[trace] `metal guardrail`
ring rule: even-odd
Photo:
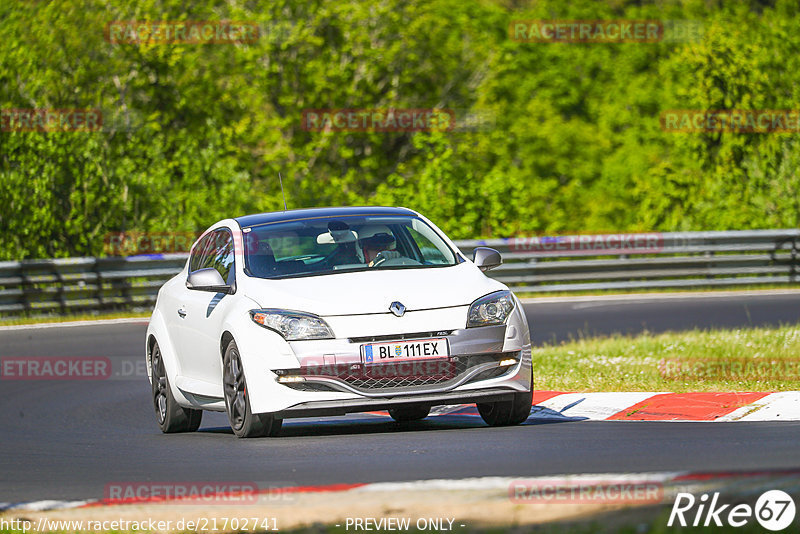
[[[760,284],[791,284],[800,282],[800,229],[774,230],[657,233],[645,234],[609,234],[594,236],[565,236],[549,238],[517,238],[463,241],[458,243],[462,251],[470,254],[477,245],[495,248],[503,254],[504,264],[488,273],[507,284],[516,292],[560,292],[625,289],[718,287]]]
[[[511,287],[514,291],[543,293],[600,290],[660,288],[695,288],[763,284],[794,284],[800,282],[800,229],[741,231],[587,235],[457,241],[459,248],[470,257],[474,248],[481,245],[496,248],[503,256],[504,264],[487,273]],[[186,254],[169,254],[161,256],[148,256],[35,260],[0,262],[0,315],[9,316],[26,314],[79,312],[121,309],[145,309],[153,304],[159,287],[170,277],[180,271],[186,260]]]
[[[9,316],[50,312],[69,313],[120,309],[129,310],[149,307],[154,303],[158,290],[163,283],[182,269],[186,260],[187,254],[175,254],[156,258],[142,257],[72,258],[0,262],[0,315]]]

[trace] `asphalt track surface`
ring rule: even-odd
[[[101,499],[108,484],[135,482],[256,482],[260,487],[498,476],[526,476],[577,473],[643,472],[671,470],[722,471],[800,468],[800,423],[549,422],[532,418],[520,427],[490,429],[473,416],[448,415],[403,425],[369,414],[321,419],[288,420],[279,439],[236,440],[223,413],[206,413],[199,433],[163,436],[155,424],[147,379],[135,374],[126,378],[97,381],[0,381],[0,503],[53,499]],[[741,327],[800,323],[800,293],[792,295],[728,296],[630,299],[621,301],[598,298],[583,302],[527,303],[525,307],[536,343],[616,332],[628,333],[718,327]],[[144,323],[0,331],[0,356],[101,356],[110,358],[116,367],[133,364],[142,358]]]

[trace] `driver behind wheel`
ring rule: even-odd
[[[388,227],[381,225],[369,225],[361,228],[358,233],[360,237],[358,241],[364,255],[365,261],[370,268],[384,261],[400,257],[400,253],[394,249],[396,245],[395,238]]]

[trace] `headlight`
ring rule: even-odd
[[[512,294],[508,291],[499,291],[480,298],[473,302],[469,309],[468,316],[467,327],[474,327],[505,324],[515,305]]]
[[[259,309],[250,311],[252,320],[262,326],[278,333],[288,341],[319,339],[329,339],[334,338],[333,332],[323,319],[315,315],[307,313],[294,311],[275,309]]]

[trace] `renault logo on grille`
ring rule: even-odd
[[[402,303],[396,301],[391,303],[389,309],[395,316],[400,317],[404,315],[406,308]]]

